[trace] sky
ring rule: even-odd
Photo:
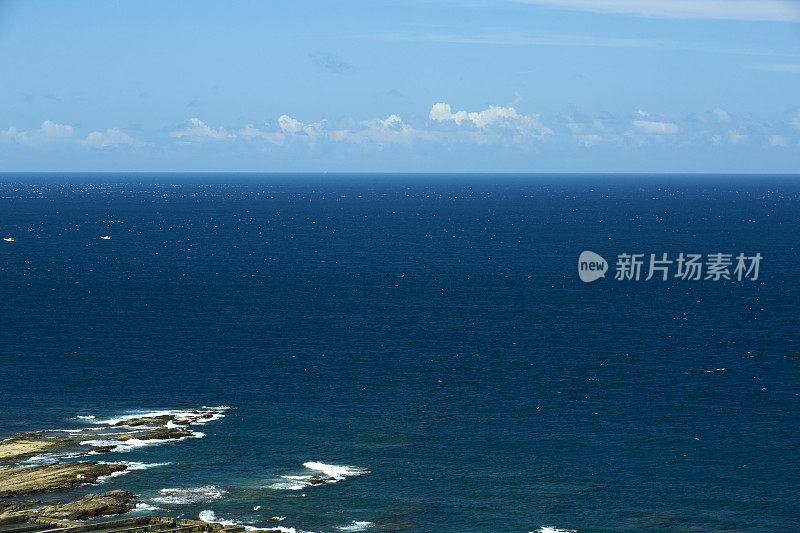
[[[800,0],[374,0],[366,1],[0,0],[0,171],[487,172],[639,172],[800,173]]]

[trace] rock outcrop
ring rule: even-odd
[[[23,433],[9,438],[0,442],[0,462],[13,461],[33,456],[43,452],[51,448],[59,446],[69,441],[69,439],[59,438],[47,438],[41,433]]]
[[[24,513],[52,518],[71,520],[83,520],[94,517],[124,513],[132,510],[135,506],[134,500],[135,496],[132,492],[121,490],[117,490],[99,494],[88,494],[80,500],[58,505],[50,505],[26,510]]]
[[[53,463],[20,467],[0,467],[0,498],[5,498],[28,494],[67,489],[88,483],[94,483],[99,477],[126,470],[127,466],[123,464],[101,463],[94,461],[73,462]]]
[[[125,441],[132,439],[145,440],[161,440],[178,439],[188,437],[194,435],[193,431],[178,427],[171,427],[163,426],[144,433],[128,433],[120,434],[114,437],[114,440]]]

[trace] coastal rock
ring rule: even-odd
[[[89,483],[94,483],[99,477],[126,470],[127,466],[123,464],[103,463],[92,461],[76,462],[53,463],[20,467],[0,467],[0,498],[14,497],[19,495],[67,489]]]
[[[30,432],[13,436],[0,442],[0,462],[16,460],[33,456],[43,452],[49,449],[69,442],[69,439],[63,438],[47,438],[41,433]]]
[[[192,431],[178,427],[164,427],[154,429],[145,433],[127,433],[118,435],[113,438],[116,440],[125,441],[130,439],[149,440],[161,440],[178,439],[191,436],[194,434]]]
[[[42,502],[38,500],[10,501],[0,500],[0,518],[5,515],[14,513],[34,506]]]
[[[188,424],[188,421],[180,421],[176,420],[176,415],[161,415],[157,416],[149,416],[133,418],[120,421],[115,424],[117,426],[128,426],[133,427],[147,425],[159,425],[166,424],[170,422],[181,425]]]
[[[92,447],[92,451],[98,453],[107,453],[112,451],[117,447],[114,445],[105,445],[103,446],[96,446]]]
[[[88,494],[80,500],[58,505],[50,505],[28,510],[25,513],[53,518],[71,520],[83,520],[94,517],[125,513],[133,509],[135,496],[132,492],[121,490],[117,490],[99,494]]]

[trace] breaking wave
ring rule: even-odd
[[[281,480],[273,483],[268,487],[277,490],[301,490],[309,486],[336,483],[344,480],[349,477],[359,476],[370,472],[368,469],[360,467],[343,465],[336,465],[313,461],[302,464],[307,470],[318,473],[294,475],[285,475],[281,476]]]
[[[160,496],[151,498],[151,501],[171,505],[178,505],[207,502],[220,500],[225,498],[229,495],[224,489],[211,485],[205,485],[207,486],[180,488],[165,488],[159,490]]]

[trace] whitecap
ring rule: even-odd
[[[352,476],[357,476],[369,473],[368,469],[360,467],[344,465],[336,465],[313,461],[310,461],[303,464],[306,469],[318,472],[322,474],[304,475],[285,475],[281,476],[281,481],[277,481],[271,484],[269,488],[277,490],[301,490],[312,485],[336,483]]]
[[[544,526],[536,530],[536,532],[530,532],[533,533],[577,533],[577,531],[575,530],[562,529]]]
[[[220,500],[225,498],[228,494],[224,489],[211,485],[205,485],[207,486],[179,488],[166,488],[158,490],[160,495],[151,499],[152,501],[165,504],[178,505],[205,502]]]
[[[146,503],[142,502],[140,502],[135,506],[134,511],[151,511],[160,510],[161,508],[156,506],[150,505]]]
[[[245,530],[250,531],[257,531],[260,529],[240,522],[232,520],[226,520],[216,516],[213,510],[204,510],[199,513],[198,518],[204,522],[215,523],[230,526],[239,526],[244,527]],[[295,533],[294,528],[276,528],[287,533]]]
[[[337,480],[342,480],[348,477],[362,475],[370,472],[369,470],[359,467],[327,464],[320,462],[311,461],[309,462],[303,463],[303,466],[310,470],[319,471],[333,479]]]
[[[351,532],[364,531],[368,529],[374,525],[374,523],[369,521],[357,521],[353,520],[349,525],[345,526],[341,526],[337,527],[338,530]]]

